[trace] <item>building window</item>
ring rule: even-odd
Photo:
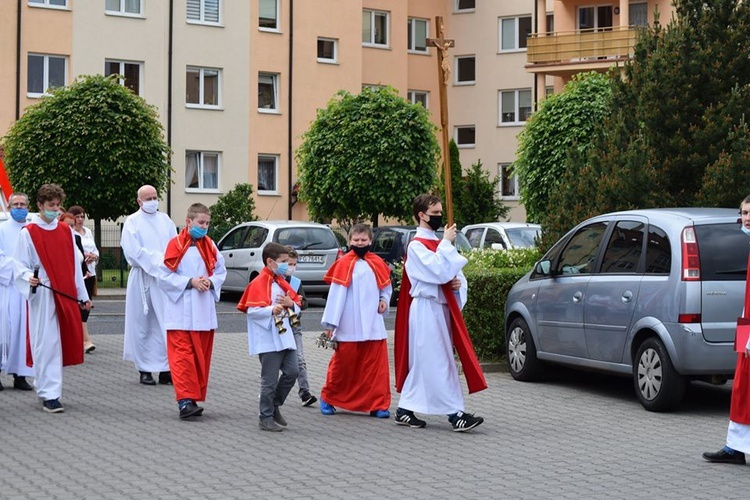
[[[257,189],[259,194],[278,194],[278,156],[264,155],[259,155],[258,160],[258,180]]]
[[[362,41],[363,45],[370,46],[387,47],[389,43],[388,37],[389,23],[389,14],[386,12],[367,10],[363,10]]]
[[[62,56],[58,56],[34,54],[29,54],[27,60],[27,92],[30,97],[38,97],[45,93],[49,88],[62,87],[66,85],[66,72],[67,58]]]
[[[429,93],[425,91],[408,90],[407,95],[407,99],[413,104],[420,103],[426,109],[428,109],[429,99]]]
[[[39,6],[55,8],[59,7],[63,8],[67,7],[67,0],[28,0],[28,4],[31,6]]]
[[[105,5],[105,13],[119,15],[133,15],[138,16],[142,15],[142,11],[141,0],[106,0]]]
[[[521,17],[507,18],[500,19],[500,51],[514,51],[526,49],[527,45],[527,39],[531,32],[531,16],[525,16]]]
[[[464,11],[473,11],[475,8],[476,0],[455,0],[455,9],[457,12]]]
[[[511,164],[498,164],[498,178],[500,179],[499,192],[501,198],[510,199],[518,199],[518,181],[517,177],[513,172]]]
[[[109,76],[113,74],[121,75],[120,83],[137,95],[141,95],[142,83],[142,71],[141,73],[142,63],[107,60],[105,62],[105,76]]]
[[[462,84],[466,85],[475,83],[475,56],[464,56],[456,57],[456,84]]]
[[[427,42],[429,31],[429,24],[427,20],[422,19],[410,18],[408,21],[408,49],[410,52],[423,53],[428,53]]]
[[[220,80],[221,72],[219,69],[188,67],[186,73],[186,104],[190,107],[220,108]]]
[[[212,24],[220,24],[220,0],[187,0],[187,21],[190,22]]]
[[[190,190],[211,191],[218,191],[219,181],[220,153],[216,152],[192,151],[186,151],[185,167],[186,177],[186,189]]]
[[[272,30],[277,31],[279,30],[278,17],[279,7],[278,0],[259,0],[259,28],[265,30]]]
[[[633,3],[629,4],[629,22],[630,26],[644,27],[648,26],[648,7],[646,1],[641,3]]]
[[[546,30],[549,34],[554,32],[554,16],[552,13],[548,13],[547,15],[546,13]]]
[[[473,148],[475,145],[475,126],[459,126],[455,127],[454,132],[454,139],[456,143],[459,148]]]
[[[264,73],[259,73],[258,82],[258,110],[262,112],[274,112],[278,111],[278,74]]]
[[[504,125],[513,124],[524,124],[531,114],[532,109],[531,96],[531,89],[521,89],[523,90],[500,91],[500,124]]]
[[[317,40],[317,61],[324,63],[337,63],[338,40],[334,39],[324,38],[319,37]]]

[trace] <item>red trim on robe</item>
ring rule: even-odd
[[[333,283],[341,285],[345,287],[349,287],[351,283],[354,267],[358,259],[357,254],[351,250],[334,262],[322,280],[328,283]],[[390,284],[390,278],[391,270],[384,260],[371,252],[367,252],[363,259],[370,267],[375,275],[377,286],[381,290]]]
[[[178,235],[170,240],[165,251],[164,263],[173,273],[177,268],[181,260],[192,244],[193,239],[190,235],[186,226]],[[195,240],[195,245],[198,250],[207,270],[208,276],[212,276],[217,260],[216,251],[212,241],[207,235],[203,237]]]
[[[74,273],[78,272],[73,245],[73,238],[71,234],[71,229],[67,224],[58,223],[57,228],[50,230],[46,230],[35,224],[29,224],[25,226],[29,233],[41,263],[49,278],[51,287],[73,297],[78,297]],[[84,363],[83,334],[79,303],[52,292],[59,326],[62,351],[62,366],[69,366]],[[27,366],[33,366],[32,351],[27,349]]]
[[[460,360],[470,393],[478,392],[487,388],[487,384],[477,358],[457,300],[449,282],[441,285],[450,313],[450,325],[453,343]],[[409,372],[409,314],[412,298],[410,294],[411,284],[404,265],[395,323],[395,338],[394,353],[396,380],[396,390],[400,393]],[[440,240],[430,240],[422,238],[413,238],[431,251],[436,253]]]
[[[245,313],[249,308],[270,306],[273,303],[271,293],[272,283],[275,282],[285,293],[289,295],[296,304],[301,307],[301,297],[294,291],[289,283],[282,277],[274,274],[265,266],[261,271],[247,286],[236,308]]]
[[[321,399],[334,406],[345,410],[366,412],[389,409],[391,401],[387,343],[385,338],[381,340],[353,342],[340,342],[329,363],[325,384],[321,391]]]
[[[733,383],[729,418],[733,422],[746,425],[750,425],[750,359],[745,357],[745,353],[741,352],[738,356]],[[745,317],[750,314],[750,255],[748,261],[748,272],[746,278],[745,305],[743,315]]]

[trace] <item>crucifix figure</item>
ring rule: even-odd
[[[444,24],[441,16],[437,16],[435,19],[437,34],[437,38],[431,38],[427,39],[427,45],[433,47],[437,47],[438,63],[439,89],[440,105],[440,113],[443,144],[443,152],[445,187],[445,212],[447,215],[447,226],[453,225],[453,210],[451,181],[450,158],[450,153],[448,127],[448,117],[447,86],[450,81],[450,63],[448,59],[448,49],[455,46],[454,40],[444,39]]]

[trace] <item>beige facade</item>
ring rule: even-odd
[[[157,108],[173,151],[172,184],[162,206],[179,224],[188,205],[198,201],[209,205],[239,182],[249,182],[256,187],[256,214],[263,219],[308,219],[304,205],[295,202],[293,191],[297,180],[294,152],[317,112],[341,89],[356,93],[365,85],[392,85],[404,96],[426,103],[436,123],[440,122],[436,49],[413,46],[406,27],[435,36],[435,16],[444,17],[447,38],[456,40],[448,55],[452,71],[448,90],[451,138],[461,138],[460,159],[465,169],[479,160],[494,178],[515,158],[516,137],[524,125],[529,92],[537,92],[534,75],[526,72],[525,26],[535,14],[536,0],[319,0],[313,1],[269,0],[219,0],[219,12],[210,11],[214,3],[203,0],[153,1],[23,0],[0,2],[0,134],[5,132],[29,104],[37,102],[41,92],[28,92],[28,54],[65,59],[65,85],[78,75],[115,72],[127,74],[126,84]],[[505,176],[501,192],[512,209],[510,220],[524,221],[512,178]],[[17,5],[21,5],[20,66],[16,64]],[[551,12],[560,2],[548,1],[543,10]],[[552,77],[540,79],[542,89],[552,85]],[[514,97],[513,113],[502,108]],[[502,43],[514,40],[518,47],[505,48]],[[462,77],[468,70],[474,75],[471,82]]]

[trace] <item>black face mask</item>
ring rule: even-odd
[[[369,244],[367,245],[362,247],[352,246],[351,248],[354,252],[359,258],[363,258],[366,253],[371,250],[371,245]]]
[[[427,223],[433,231],[437,231],[439,228],[443,226],[443,216],[441,215],[429,215],[429,220]]]

